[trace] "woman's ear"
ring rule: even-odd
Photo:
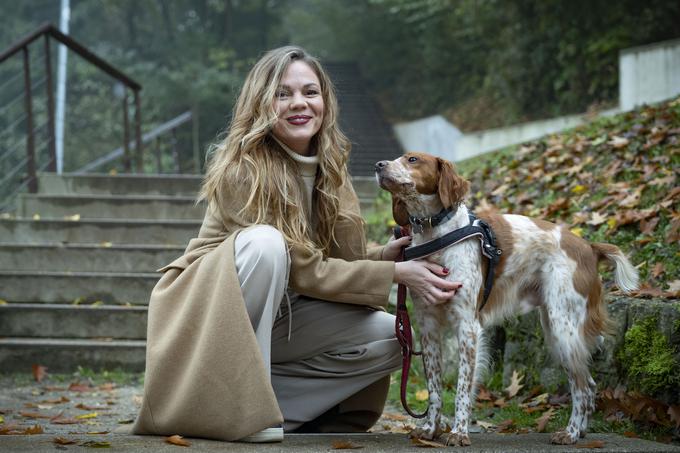
[[[439,170],[439,177],[438,194],[443,205],[447,209],[454,206],[463,200],[469,189],[469,182],[456,173],[454,165],[448,161],[438,158]]]
[[[393,195],[392,196],[392,207],[393,217],[397,225],[404,226],[409,224],[408,216],[408,212],[404,203]]]

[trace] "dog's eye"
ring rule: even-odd
[[[408,158],[408,162],[412,163],[417,161],[418,159],[419,158],[415,157],[412,156]]]

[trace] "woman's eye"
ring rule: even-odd
[[[418,159],[415,157],[409,157],[408,160],[408,162],[412,163],[417,161]]]
[[[288,96],[288,93],[284,91],[279,91],[276,93],[276,97],[279,98],[284,98]]]
[[[310,96],[314,96],[319,94],[320,93],[316,90],[309,90],[308,92],[307,90],[307,95]]]

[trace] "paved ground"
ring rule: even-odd
[[[0,435],[0,452],[52,452],[56,450],[85,451],[98,447],[114,452],[182,452],[181,447],[166,443],[163,437],[125,435],[112,433],[115,429],[128,426],[136,415],[141,399],[141,385],[92,384],[67,382],[45,382],[38,384],[26,379],[22,381],[0,376],[0,432],[21,432],[33,430],[42,433],[30,435]],[[410,422],[409,418],[393,413],[386,413],[376,426],[380,432],[367,434],[309,435],[288,435],[282,444],[258,445],[189,439],[191,449],[195,451],[218,452],[228,451],[239,452],[320,452],[354,448],[364,451],[396,453],[406,451],[421,451],[398,428]],[[577,445],[568,447],[549,445],[549,434],[512,434],[476,433],[472,436],[472,447],[464,448],[465,452],[583,452],[589,444],[599,452],[680,452],[680,447],[608,434],[590,434]],[[68,444],[58,444],[58,437],[63,442],[73,442]]]
[[[299,453],[336,451],[340,447],[354,447],[363,451],[392,453],[412,451],[423,451],[423,449],[413,445],[404,434],[357,434],[353,435],[288,435],[283,443],[263,445],[232,443],[193,439],[188,439],[190,445],[187,450],[207,452],[295,452]],[[69,436],[78,440],[78,444],[62,446],[53,442],[54,435],[42,435],[26,436],[0,436],[0,452],[31,452],[35,453],[54,452],[55,449],[77,451],[92,451],[83,443],[90,441],[109,446],[106,451],[131,453],[135,452],[176,453],[183,448],[164,442],[164,438],[120,435],[114,434],[94,436]],[[583,452],[589,449],[573,447],[555,446],[549,444],[549,434],[502,435],[498,434],[473,434],[472,439],[473,446],[464,448],[464,452],[556,452]],[[588,442],[601,441],[602,447],[594,450],[600,452],[680,452],[680,447],[606,434],[588,435]]]

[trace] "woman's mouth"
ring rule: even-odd
[[[286,118],[287,122],[293,125],[303,125],[307,123],[311,120],[311,117],[306,115],[297,115]]]

